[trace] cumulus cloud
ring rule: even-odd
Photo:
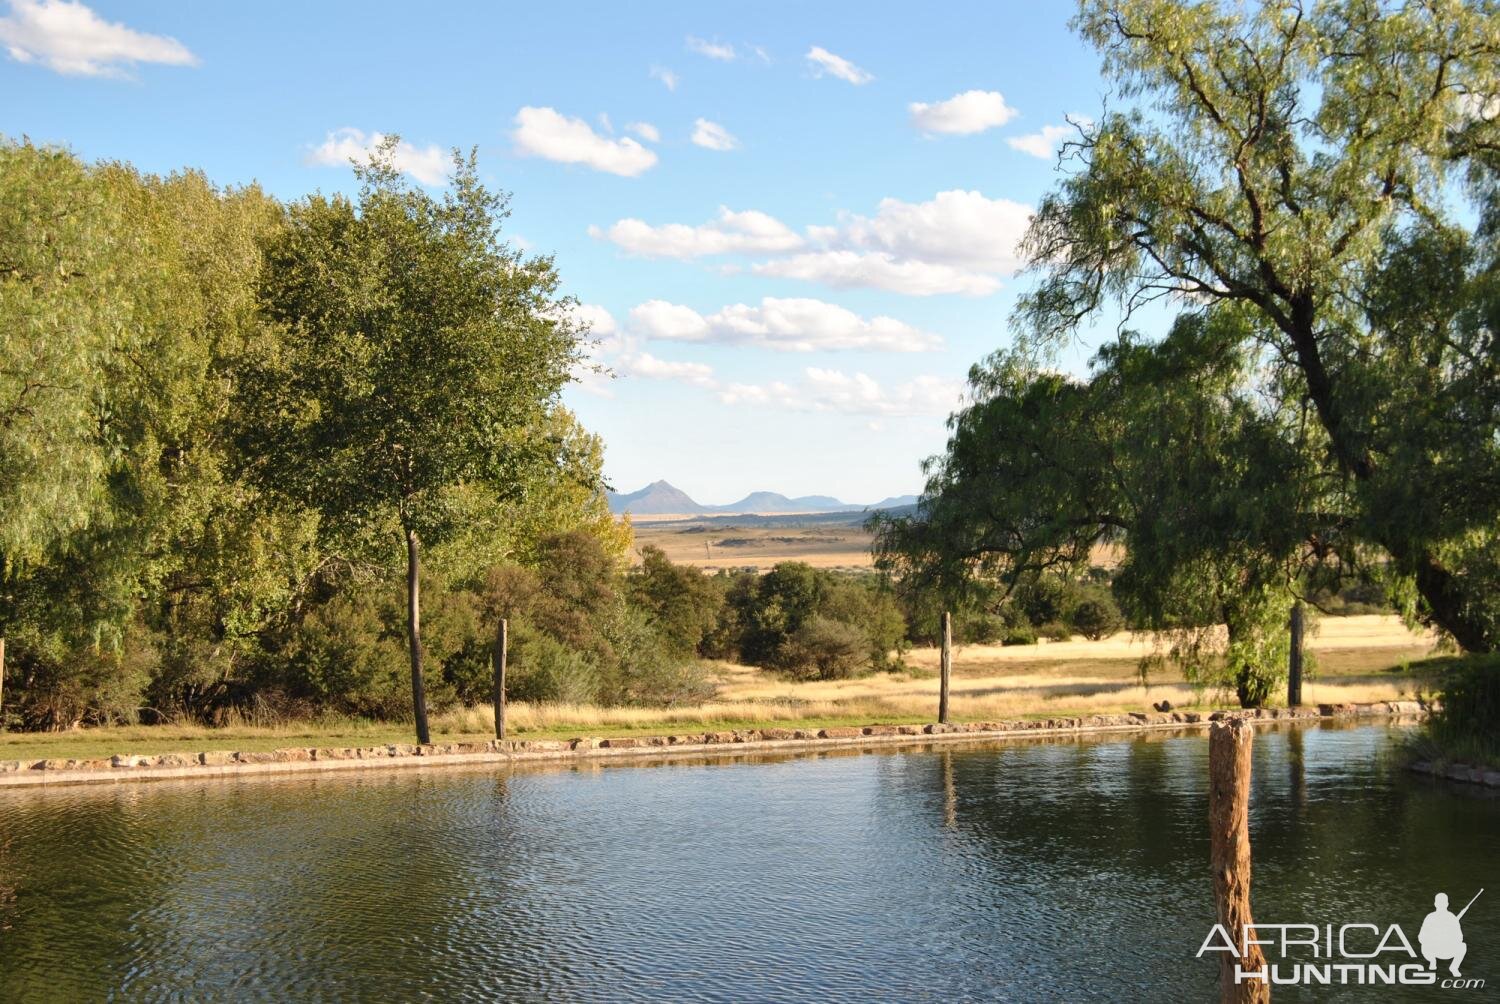
[[[695,145],[715,151],[725,152],[738,148],[739,140],[720,124],[699,117],[695,122],[695,128],[691,138]]]
[[[644,122],[627,123],[626,129],[648,142],[660,142],[660,132],[654,125]]]
[[[1006,124],[1017,114],[1016,110],[1007,105],[1001,93],[996,91],[969,90],[944,101],[932,103],[914,102],[908,105],[912,124],[922,132],[930,134],[953,134],[964,135],[977,133]]]
[[[1014,149],[1042,159],[1050,159],[1064,138],[1075,132],[1073,125],[1062,124],[1060,125],[1045,125],[1038,132],[1007,138],[1007,144]],[[1087,120],[1082,120],[1082,124],[1087,124]]]
[[[309,151],[306,161],[314,165],[341,167],[348,166],[352,161],[362,164],[368,161],[371,153],[388,138],[381,132],[364,133],[361,129],[346,127],[328,133],[323,142]],[[435,186],[445,184],[452,164],[450,155],[435,144],[420,147],[401,139],[395,148],[393,159],[396,168],[426,185]]]
[[[632,138],[615,139],[599,135],[585,120],[564,116],[551,107],[525,106],[517,113],[512,137],[518,152],[562,163],[581,164],[596,170],[623,176],[637,176],[657,163],[657,155]]]
[[[862,85],[874,80],[873,75],[846,59],[830,52],[819,46],[812,46],[804,57],[816,77],[832,76],[854,85]]]
[[[632,309],[630,316],[632,330],[653,339],[750,345],[780,351],[800,352],[850,350],[912,352],[940,349],[942,338],[885,315],[867,319],[843,307],[816,299],[765,297],[759,305],[733,304],[705,317],[689,307],[658,300],[647,301]]]
[[[675,91],[681,78],[671,69],[654,65],[648,70],[650,78],[658,80],[670,91]]]
[[[778,381],[767,384],[730,383],[718,393],[724,403],[780,408],[785,410],[889,417],[946,416],[959,404],[963,390],[962,382],[933,376],[920,376],[889,388],[863,372],[847,373],[840,370],[808,367],[796,385]]]
[[[652,226],[639,219],[629,218],[618,221],[606,230],[596,227],[589,227],[589,234],[597,239],[607,239],[629,252],[640,256],[685,259],[733,253],[774,253],[794,250],[802,246],[804,240],[784,224],[767,214],[753,210],[737,212],[721,205],[716,220],[697,226],[674,224]]]
[[[736,50],[732,44],[715,41],[711,41],[689,35],[686,39],[686,46],[688,50],[718,61],[733,61],[736,57]]]
[[[200,60],[176,38],[136,31],[118,22],[107,22],[86,5],[68,0],[12,0],[10,15],[0,19],[0,43],[12,59],[25,63],[37,63],[65,75],[112,77],[127,77],[127,67],[142,63],[187,66],[197,66]]]
[[[994,277],[943,264],[899,259],[885,252],[824,251],[801,254],[756,264],[751,270],[758,275],[805,280],[839,288],[877,288],[908,295],[925,296],[944,294],[986,295],[997,291],[1001,283]]]
[[[909,203],[892,197],[881,200],[873,217],[847,215],[836,228],[813,228],[811,233],[831,247],[888,253],[898,259],[952,265],[981,271],[998,272],[1014,271],[1021,263],[1016,248],[1033,214],[1030,206],[1004,198],[990,199],[978,191],[948,190],[922,203]]]

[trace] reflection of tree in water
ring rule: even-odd
[[[16,896],[11,860],[11,839],[7,836],[0,840],[0,933],[11,930]]]

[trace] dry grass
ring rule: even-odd
[[[649,544],[661,548],[674,563],[687,565],[708,571],[747,568],[763,571],[782,561],[801,561],[819,568],[836,569],[867,569],[872,567],[872,535],[858,525],[780,526],[764,527],[701,523],[687,523],[634,524],[636,552]]]
[[[665,709],[514,703],[507,711],[511,734],[534,737],[706,730],[795,723],[801,727],[932,721],[937,703],[936,650],[924,649],[908,653],[914,672],[885,673],[847,681],[795,682],[749,667],[725,663],[710,664],[718,683],[715,699],[697,706]],[[1153,639],[1123,635],[1095,642],[1081,640],[1012,647],[973,646],[956,652],[952,697],[955,718],[966,721],[1138,711],[1164,699],[1185,710],[1232,705],[1230,696],[1199,692],[1177,677],[1161,676],[1142,686],[1136,673],[1140,657],[1152,651]],[[215,729],[186,725],[111,728],[68,733],[0,735],[0,759],[103,756],[123,752],[148,753],[211,749],[267,749],[283,746],[353,746],[412,741],[410,725],[331,719],[323,721]],[[1318,675],[1303,685],[1307,704],[1409,699],[1426,684],[1422,677],[1391,671],[1430,652],[1431,639],[1410,633],[1393,617],[1356,617],[1325,621],[1309,645],[1319,660]],[[473,708],[440,715],[432,721],[435,741],[492,737],[494,717],[488,708]]]

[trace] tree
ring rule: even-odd
[[[508,197],[488,191],[478,180],[476,158],[455,156],[450,185],[436,198],[405,180],[394,164],[394,136],[356,171],[361,184],[358,201],[313,195],[290,208],[287,229],[269,246],[259,301],[266,318],[276,326],[281,348],[247,377],[243,403],[250,418],[244,434],[252,473],[260,485],[319,513],[325,537],[346,551],[397,536],[405,550],[408,646],[417,737],[430,741],[423,676],[420,584],[421,550],[457,536],[479,507],[515,497],[543,471],[567,466],[567,442],[545,434],[561,388],[580,359],[581,331],[570,321],[551,258],[523,256],[500,238]]]
[[[718,622],[724,595],[710,578],[694,566],[674,565],[659,547],[647,546],[641,550],[641,565],[632,571],[628,579],[628,588],[632,602],[647,612],[651,622],[676,655],[685,656],[695,655],[700,644]]]
[[[1087,569],[1096,548],[1105,544],[1124,549],[1112,588],[1134,623],[1169,634],[1172,654],[1192,680],[1233,686],[1247,705],[1260,703],[1283,668],[1273,646],[1295,586],[1340,528],[1309,462],[1313,445],[1297,436],[1295,414],[1262,403],[1246,380],[1252,358],[1240,345],[1237,326],[1203,314],[1187,314],[1155,345],[1130,335],[1099,353],[1090,379],[1080,380],[1037,367],[1016,354],[1000,354],[970,373],[972,405],[952,417],[947,452],[928,463],[928,480],[917,514],[878,521],[876,553],[880,566],[899,572],[907,586],[956,596],[1019,593],[1031,619],[1057,619],[1066,614],[1063,584]]]
[[[1178,0],[1082,0],[1074,26],[1103,54],[1104,73],[1144,107],[1106,114],[1066,149],[1075,170],[1039,205],[1023,246],[1040,281],[1019,303],[1017,325],[1036,344],[1056,343],[1114,300],[1128,312],[1158,298],[1187,296],[1206,310],[1229,310],[1244,319],[1244,340],[1264,348],[1273,386],[1289,401],[1306,401],[1326,437],[1327,471],[1347,482],[1353,517],[1349,538],[1378,545],[1420,594],[1426,614],[1467,650],[1490,651],[1500,642],[1495,596],[1500,560],[1496,379],[1500,369],[1492,326],[1476,322],[1486,301],[1493,321],[1497,165],[1500,161],[1500,7],[1491,1],[1433,0],[1400,4],[1331,0],[1308,12],[1298,0],[1273,0],[1248,6]],[[1416,262],[1446,295],[1411,301],[1379,295]],[[1479,204],[1479,227],[1468,227],[1454,196],[1462,180]],[[1458,432],[1460,448],[1449,451],[1431,437]]]

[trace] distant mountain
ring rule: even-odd
[[[790,498],[782,494],[768,491],[753,492],[732,504],[716,506],[702,506],[685,493],[664,480],[659,480],[637,491],[625,494],[610,492],[608,498],[610,510],[614,514],[659,515],[669,514],[702,515],[737,513],[763,514],[825,513],[897,508],[914,504],[917,496],[908,495],[891,497],[869,506],[845,503],[831,496],[815,495]]]
[[[907,494],[907,495],[892,496],[866,507],[871,510],[886,510],[913,506],[920,500],[918,495]]]
[[[610,511],[615,514],[629,513],[642,515],[671,514],[704,514],[715,510],[700,505],[685,493],[663,480],[658,480],[637,491],[625,494],[610,492],[608,498]]]

